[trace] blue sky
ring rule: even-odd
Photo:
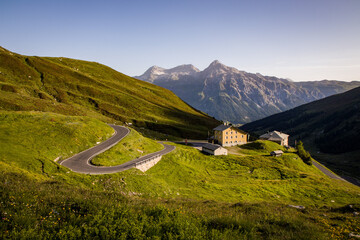
[[[60,0],[56,1],[22,0],[0,0],[0,46],[21,54],[42,56],[67,57],[100,62],[128,75],[139,75],[152,65],[168,68],[183,64],[192,64],[202,70],[216,59],[225,64],[245,71],[293,79],[295,81],[333,79],[349,81],[360,80],[360,0],[261,0],[235,1],[229,0],[215,1],[209,0],[153,1],[128,0],[124,1]]]

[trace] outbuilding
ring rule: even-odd
[[[207,143],[202,146],[202,151],[208,154],[213,155],[228,155],[228,150],[217,144],[213,144]]]
[[[284,151],[278,150],[274,151],[269,154],[272,156],[279,157],[277,156],[282,156],[283,152]]]
[[[289,135],[278,131],[274,131],[261,135],[259,138],[262,140],[267,140],[275,142],[283,146],[288,146],[288,141]]]

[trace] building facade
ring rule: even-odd
[[[203,145],[202,150],[204,152],[208,154],[217,156],[218,155],[227,155],[228,153],[227,149],[224,148],[219,145],[215,144],[208,144],[210,143]]]
[[[283,146],[288,146],[288,141],[289,135],[276,131],[272,131],[274,132],[271,132],[264,134],[259,137],[262,140],[267,140],[275,142]]]
[[[213,129],[214,131],[214,143],[220,144],[222,146],[233,146],[237,145],[246,144],[248,140],[248,134],[241,130],[230,125],[221,125]]]

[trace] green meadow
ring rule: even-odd
[[[226,156],[208,156],[189,146],[177,145],[174,151],[162,157],[161,161],[147,172],[143,173],[136,169],[109,175],[87,175],[74,173],[56,162],[92,146],[110,137],[113,133],[112,128],[97,119],[79,116],[68,116],[54,113],[2,111],[0,115],[0,174],[1,207],[0,239],[183,239],[347,239],[350,232],[359,233],[360,219],[352,213],[360,210],[360,188],[345,182],[328,178],[314,167],[304,164],[294,150],[286,151],[282,157],[270,157],[269,151],[280,149],[279,145],[265,141],[259,141],[233,149],[237,153]],[[156,151],[162,146],[132,129],[132,133],[111,150],[98,156],[98,160],[115,159],[120,162],[132,158],[134,153]],[[305,209],[296,209],[287,205],[303,205]]]
[[[100,166],[113,166],[118,165],[151,153],[159,151],[165,148],[161,144],[151,139],[143,137],[143,136],[134,130],[131,130],[128,136],[127,136],[118,144],[112,148],[105,152],[97,156],[91,160],[92,164]]]

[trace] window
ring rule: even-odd
[[[237,143],[237,141],[234,142]]]
[[[228,132],[225,133],[228,134]]]
[[[229,141],[226,141],[226,145],[228,142]]]
[[[234,136],[231,136],[231,140],[233,137]]]
[[[232,141],[229,142],[232,143]]]
[[[231,134],[233,134],[233,131],[231,131]]]
[[[226,136],[226,139],[228,139],[228,136]]]

